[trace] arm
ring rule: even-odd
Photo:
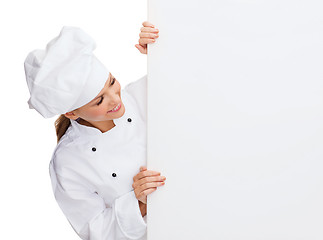
[[[146,233],[146,223],[141,214],[140,206],[133,190],[123,195],[116,199],[111,206],[107,206],[104,201],[95,191],[91,191],[89,186],[86,185],[73,170],[65,169],[59,173],[55,170],[54,165],[51,160],[50,169],[50,173],[54,194],[57,202],[72,227],[79,237],[84,240],[121,239],[127,238],[134,239],[139,239]]]

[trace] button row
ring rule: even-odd
[[[96,151],[96,147],[92,147],[92,151],[95,152]],[[133,120],[130,118],[128,118],[127,121],[130,122]]]
[[[116,173],[112,173],[112,177],[116,177],[118,175]],[[92,151],[95,152],[96,151],[96,147],[92,147]],[[127,121],[130,122],[133,120],[130,118],[128,118]]]

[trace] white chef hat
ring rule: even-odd
[[[47,45],[45,50],[41,50],[37,49],[29,53],[24,63],[26,79],[30,94],[30,99],[28,100],[29,108],[37,110],[44,118],[48,118],[74,110],[86,104],[96,97],[103,87],[109,76],[109,70],[93,55],[92,51],[96,48],[96,44],[92,38],[81,29],[77,27],[64,26],[59,35],[50,41]]]

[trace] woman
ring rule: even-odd
[[[46,118],[61,114],[55,123],[58,141],[49,165],[50,176],[55,197],[60,207],[76,233],[83,239],[99,240],[108,239],[146,239],[146,211],[147,195],[151,193],[164,184],[166,178],[158,172],[145,168],[146,161],[146,76],[128,85],[122,90],[118,81],[92,53],[95,47],[93,39],[79,28],[71,27],[63,27],[60,34],[47,44],[46,50],[35,50],[28,55],[25,62],[25,69],[27,82],[30,92],[29,106],[37,111]],[[158,37],[157,30],[148,22],[144,22],[141,30],[139,42],[136,46],[141,53],[147,54],[147,44]]]

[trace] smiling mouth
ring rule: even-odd
[[[118,104],[118,105],[111,110],[107,112],[117,112],[121,107],[121,103]]]

